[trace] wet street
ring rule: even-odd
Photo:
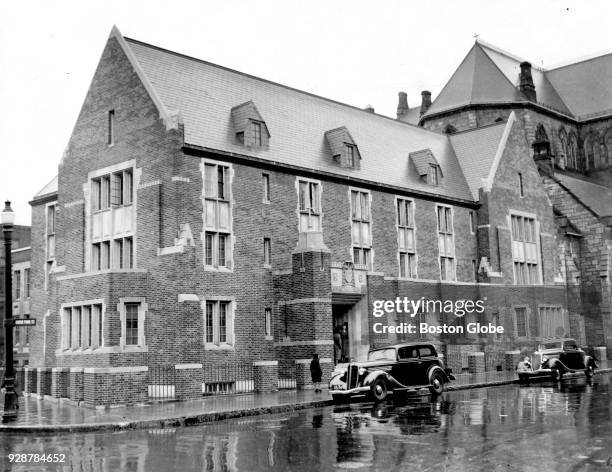
[[[410,397],[386,404],[359,403],[269,416],[261,416],[177,429],[50,435],[4,435],[0,437],[3,454],[0,464],[3,470],[25,471],[54,470],[87,472],[92,471],[290,471],[361,470],[397,471],[402,470],[437,471],[612,471],[612,400],[611,373],[594,377],[591,385],[581,378],[555,384],[551,382],[530,386],[511,385],[446,393],[436,401],[428,397]],[[11,453],[66,454],[66,462],[62,464],[10,464],[8,458]]]

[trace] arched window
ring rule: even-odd
[[[536,129],[535,138],[536,143],[537,142],[547,142],[549,141],[548,136],[544,127],[543,124],[539,123]]]
[[[595,160],[594,143],[595,139],[594,135],[590,134],[585,138],[584,145],[585,167],[587,169],[593,169],[595,166]]]
[[[548,135],[543,125],[539,123],[536,129],[534,143],[533,141],[534,156],[550,156],[550,144],[549,140]]]
[[[457,132],[457,130],[453,125],[449,124],[444,129],[444,133],[447,134],[453,134]]]
[[[564,168],[568,166],[568,139],[567,134],[564,128],[559,129],[560,155],[559,164]]]
[[[608,166],[612,166],[612,128],[608,128],[605,132],[602,142],[603,143],[601,155],[601,159],[604,167]]]
[[[571,132],[568,139],[568,166],[573,169],[578,170],[578,152],[577,139],[575,133]]]

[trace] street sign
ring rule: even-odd
[[[14,325],[17,326],[32,326],[36,325],[36,319],[24,318],[14,318]]]

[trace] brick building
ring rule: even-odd
[[[363,110],[123,37],[113,28],[54,181],[32,199],[32,314],[38,318],[26,384],[40,395],[66,396],[94,405],[138,400],[155,395],[157,382],[151,375],[158,367],[171,366],[173,396],[186,398],[230,384],[253,382],[257,390],[275,389],[283,373],[293,370],[299,387],[307,359],[317,352],[328,370],[334,356],[332,330],[341,328],[346,356],[360,357],[371,347],[414,337],[433,339],[447,355],[485,350],[487,368],[503,364],[504,351],[534,346],[539,338],[572,335],[591,345],[609,345],[610,221],[587,205],[594,181],[600,182],[596,201],[604,214],[612,205],[604,169],[559,171],[560,157],[551,158],[555,144],[527,126],[526,116],[545,116],[546,106],[518,99],[499,108],[505,112],[485,123],[463,118],[488,106],[467,102],[454,109],[438,106],[448,86],[432,104],[426,92],[422,108],[409,109],[401,92],[397,120],[378,115],[370,107]],[[442,309],[421,312],[411,319],[399,310],[374,317],[374,302],[399,298],[438,301],[483,300],[484,312],[459,317]],[[435,326],[490,322],[505,327],[502,335],[374,333],[374,323],[393,324],[414,320]],[[253,366],[245,378],[223,374],[224,369],[238,365]],[[601,291],[601,302],[586,302],[585,288]],[[599,269],[599,285],[592,284]]]
[[[12,313],[13,317],[30,317],[30,295],[31,291],[30,276],[30,226],[14,225],[12,236],[12,265],[13,309]],[[14,352],[14,362],[16,366],[23,366],[28,364],[30,332],[32,327],[15,327],[13,336]],[[5,262],[5,251],[3,237],[0,227],[0,307],[1,319],[4,320],[5,312],[5,300],[4,296],[5,284],[4,278]],[[0,352],[4,353],[4,328],[0,334]],[[4,365],[4,354],[0,364]]]

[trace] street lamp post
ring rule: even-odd
[[[15,390],[15,371],[13,363],[13,331],[14,321],[12,315],[12,265],[11,256],[12,234],[15,217],[14,213],[10,206],[10,201],[6,201],[4,210],[0,214],[0,221],[3,230],[5,253],[5,315],[4,319],[5,339],[5,371],[4,380],[5,394],[4,411],[2,417],[2,422],[4,423],[16,420],[17,416],[17,398]]]

